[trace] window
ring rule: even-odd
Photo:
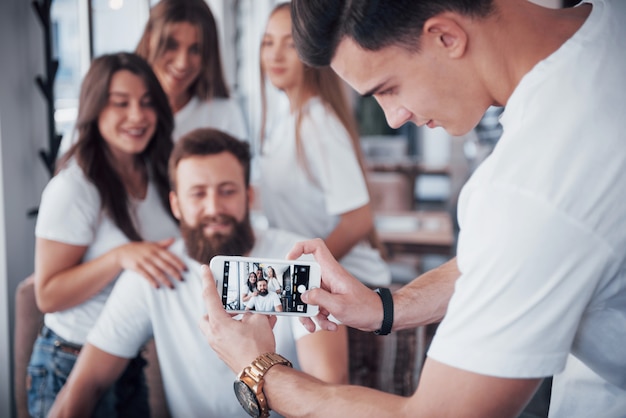
[[[78,100],[81,81],[90,64],[92,57],[119,51],[134,51],[149,15],[149,9],[156,0],[91,0],[87,2],[79,0],[55,0],[52,4],[51,13],[53,49],[53,55],[59,62],[54,87],[55,124],[58,133],[65,136],[72,127],[77,114]]]

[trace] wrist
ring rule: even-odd
[[[275,353],[266,353],[259,356],[240,372],[234,384],[234,388],[237,398],[242,406],[251,416],[258,417],[269,417],[270,408],[263,390],[265,374],[274,366],[281,365],[292,367],[292,364],[285,358]]]
[[[379,329],[373,332],[377,335],[386,335],[390,333],[392,329],[393,325],[394,315],[394,309],[393,300],[391,292],[388,288],[379,288],[374,290],[377,293],[381,300],[383,311],[383,318]]]
[[[122,269],[124,268],[122,260],[122,254],[121,245],[110,250],[106,255],[108,255],[110,262],[109,266],[112,268]]]

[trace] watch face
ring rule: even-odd
[[[234,390],[237,398],[240,403],[246,412],[250,415],[254,417],[260,417],[260,408],[255,393],[243,382],[237,379],[234,383]]]

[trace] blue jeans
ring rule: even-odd
[[[35,343],[28,368],[27,390],[29,415],[35,418],[45,418],[52,406],[57,395],[65,383],[76,361],[80,347],[72,345],[58,336],[51,330],[44,326]],[[150,417],[145,377],[143,373],[143,368],[146,364],[144,359],[140,355],[132,359],[123,374],[111,388],[105,393],[96,406],[91,416],[99,418],[118,417]]]

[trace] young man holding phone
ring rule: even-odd
[[[573,8],[553,10],[525,0],[403,0],[382,1],[292,0],[295,45],[302,59],[312,65],[329,65],[362,95],[373,95],[384,109],[389,126],[397,127],[409,121],[430,127],[441,126],[454,135],[472,130],[490,105],[506,106],[502,116],[503,134],[493,152],[474,173],[460,194],[458,214],[460,229],[456,258],[392,294],[375,294],[342,270],[319,239],[296,246],[291,256],[312,253],[322,268],[322,289],[309,290],[306,300],[346,324],[364,330],[386,332],[442,320],[432,343],[415,394],[403,398],[368,389],[324,384],[278,364],[261,374],[264,398],[259,401],[282,414],[294,416],[517,417],[543,377],[554,375],[550,417],[623,417],[626,410],[626,192],[626,24],[626,1],[592,0]],[[236,323],[221,310],[207,270],[205,296],[209,314],[202,323],[210,344],[235,372],[244,369],[259,356],[273,349],[273,342],[261,337],[269,328],[268,318],[253,314]],[[238,335],[250,335],[253,329],[260,338],[230,350]],[[328,329],[335,327],[322,315],[317,319]]]
[[[205,311],[201,295],[200,263],[208,263],[214,255],[238,255],[282,259],[301,237],[288,232],[270,229],[254,230],[250,224],[249,208],[254,195],[249,185],[250,167],[249,145],[217,130],[199,129],[186,135],[177,142],[171,157],[169,169],[171,186],[170,200],[174,214],[179,219],[182,238],[169,249],[183,259],[188,268],[183,281],[175,283],[175,289],[153,289],[131,272],[122,273],[96,325],[88,337],[88,343],[82,349],[75,367],[51,410],[50,417],[87,416],[101,395],[120,374],[128,362],[152,336],[155,340],[169,411],[176,417],[246,416],[232,394],[231,386],[223,383],[232,373],[219,359],[206,342],[198,326],[198,319]],[[276,350],[293,361],[297,359],[302,370],[328,382],[343,383],[348,377],[346,330],[338,334],[322,331],[309,335],[297,318],[280,317],[276,325],[280,349]],[[247,345],[245,336],[236,345]]]

